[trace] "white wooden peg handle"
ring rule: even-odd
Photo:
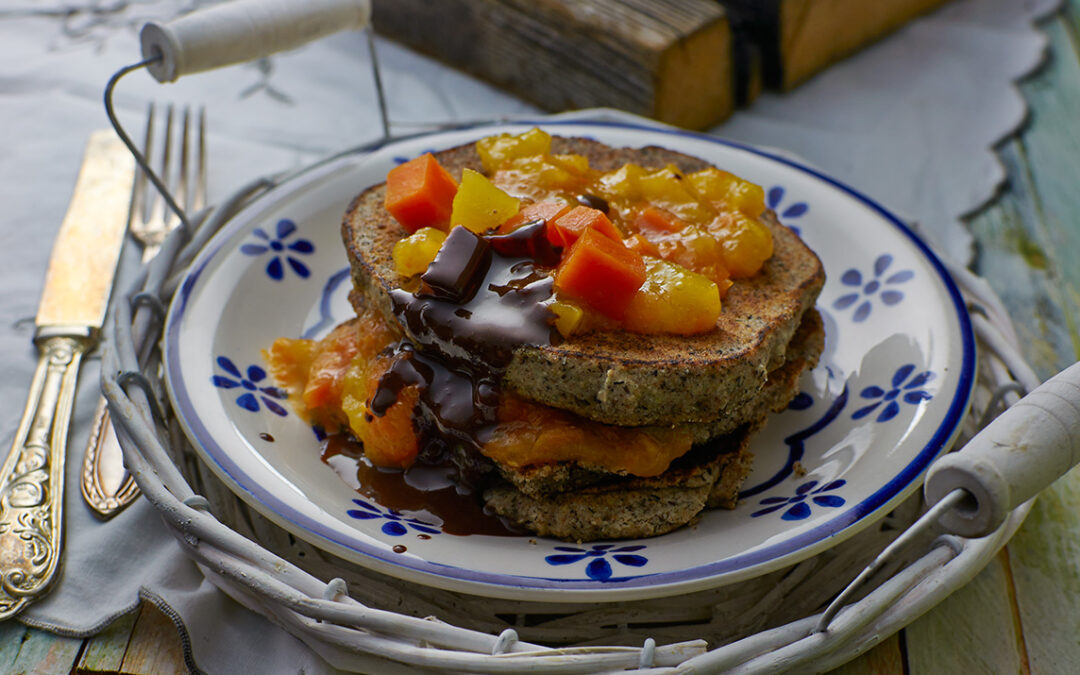
[[[952,510],[942,515],[940,523],[953,533],[968,537],[985,536],[997,528],[1009,512],[1047,487],[1080,461],[1080,362],[1050,379],[1008,409],[966,444],[961,451],[941,457],[930,468],[924,488],[927,500],[932,506],[956,488],[963,488],[974,498],[966,507]]]
[[[143,26],[140,36],[143,59],[161,56],[160,60],[150,64],[147,69],[160,82],[172,82],[181,76],[263,57],[277,52],[291,49],[342,30],[362,29],[370,22],[371,0],[236,0],[196,11],[167,23],[149,22]]]

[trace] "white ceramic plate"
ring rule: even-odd
[[[521,132],[531,124],[470,128],[399,141],[365,154],[336,159],[284,184],[239,214],[196,260],[169,310],[166,343],[169,393],[189,437],[218,475],[254,508],[296,536],[358,564],[419,583],[489,596],[549,601],[618,600],[669,595],[730,583],[788,565],[838,543],[875,521],[917,488],[929,463],[948,448],[967,409],[974,377],[974,341],[961,297],[938,261],[904,225],[874,202],[814,171],[780,157],[695,134],[620,124],[546,122],[553,134],[589,136],[616,146],[660,145],[701,157],[763,186],[782,222],[797,229],[824,262],[828,279],[818,305],[826,320],[827,345],[819,367],[803,379],[802,392],[787,412],[774,416],[754,442],[755,466],[736,509],[707,511],[696,525],[651,539],[574,545],[544,538],[447,535],[439,526],[362,499],[319,458],[319,440],[290,409],[266,376],[261,352],[278,336],[317,336],[349,316],[348,277],[338,226],[349,201],[364,188],[382,181],[390,167],[422,152],[452,147],[498,131]]]

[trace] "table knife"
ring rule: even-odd
[[[112,130],[92,133],[70,203],[53,248],[36,317],[34,342],[40,354],[24,412],[0,475],[0,621],[14,615],[47,591],[59,568],[62,540],[64,461],[79,365],[84,354],[96,345],[104,319],[114,276],[127,226],[134,172],[134,159]]]

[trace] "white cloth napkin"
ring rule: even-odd
[[[1037,66],[1047,41],[1031,22],[1056,8],[1059,0],[959,0],[824,73],[789,95],[768,95],[712,132],[732,139],[788,150],[904,215],[920,220],[950,255],[965,262],[970,257],[970,237],[957,218],[989,200],[1005,175],[991,148],[1021,122],[1026,108],[1012,82]],[[15,0],[0,9],[0,266],[0,404],[5,412],[2,443],[9,448],[34,365],[33,317],[49,252],[68,200],[88,132],[107,125],[100,99],[106,78],[119,67],[138,60],[137,29],[146,18],[169,18],[201,3],[160,0],[130,2]],[[53,592],[19,617],[25,623],[68,635],[91,635],[145,598],[164,608],[176,621],[188,651],[189,667],[210,672],[310,673],[335,672],[300,642],[224,596],[181,553],[145,499],[105,524],[94,519],[77,490],[78,470],[97,393],[97,363],[92,360],[83,369],[72,432],[66,503],[67,540],[63,572]],[[356,35],[339,35],[284,56],[188,78],[164,87],[138,72],[121,83],[118,97],[124,121],[138,131],[148,100],[204,103],[209,107],[211,201],[257,175],[298,166],[321,154],[376,138],[380,130],[364,40]],[[377,44],[394,123],[456,122],[538,112],[531,106],[387,41]],[[137,256],[132,249],[124,257],[129,270]]]

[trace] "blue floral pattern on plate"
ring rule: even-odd
[[[914,364],[904,364],[894,373],[889,390],[875,385],[864,388],[860,393],[860,398],[873,402],[858,409],[851,415],[852,419],[858,420],[869,415],[884,404],[884,406],[875,421],[879,423],[886,422],[894,418],[901,411],[899,400],[910,405],[916,405],[932,398],[931,394],[921,387],[934,378],[932,371],[923,371],[911,377],[916,368]]]
[[[287,392],[273,386],[259,386],[267,377],[266,371],[258,365],[250,365],[243,374],[233,361],[225,356],[218,356],[216,360],[217,365],[230,377],[219,375],[214,375],[211,380],[213,385],[220,389],[230,389],[241,388],[245,390],[235,401],[238,406],[251,412],[260,412],[260,401],[274,414],[283,417],[288,415],[287,410],[273,399],[283,400],[287,398]]]
[[[309,267],[295,255],[311,255],[315,250],[314,244],[306,238],[296,238],[286,243],[298,229],[296,225],[291,219],[280,219],[276,225],[274,237],[261,228],[254,228],[252,235],[261,241],[254,243],[245,243],[240,248],[241,253],[251,256],[260,256],[271,252],[271,257],[265,269],[268,276],[275,281],[282,281],[285,275],[286,265],[298,276],[305,279],[311,275]]]
[[[381,531],[388,535],[397,537],[404,536],[410,529],[419,533],[429,535],[441,534],[441,530],[435,525],[416,518],[411,518],[393,509],[384,509],[376,505],[361,499],[352,499],[359,509],[351,509],[346,512],[350,517],[360,520],[376,520],[381,519],[385,521],[381,527]]]
[[[789,221],[800,218],[806,214],[809,210],[809,206],[807,202],[803,201],[798,201],[781,209],[786,192],[785,188],[779,185],[775,185],[769,189],[766,195],[766,203],[769,208],[778,213],[784,224],[794,231],[797,235],[801,235],[801,228],[791,225]]]
[[[794,495],[790,497],[775,496],[762,499],[758,504],[767,507],[751,514],[751,517],[760,517],[777,511],[788,506],[781,516],[782,520],[791,521],[802,520],[808,518],[812,511],[808,501],[822,507],[836,508],[844,505],[847,501],[838,495],[823,493],[836,491],[846,485],[846,480],[839,479],[827,483],[818,487],[818,481],[814,480],[809,481],[797,487]]]
[[[903,270],[893,273],[883,279],[894,258],[889,254],[882,254],[873,263],[873,277],[864,283],[864,276],[857,268],[851,268],[845,271],[840,282],[847,286],[859,289],[843,295],[833,302],[833,307],[838,310],[844,310],[858,303],[852,317],[853,321],[861,323],[869,317],[872,310],[874,296],[878,297],[883,304],[889,306],[896,305],[904,299],[904,293],[893,286],[910,281],[914,276],[914,272],[910,270]]]
[[[801,217],[809,211],[809,205],[803,201],[796,202],[788,206],[781,211],[780,209],[786,192],[784,187],[778,185],[773,187],[768,191],[766,201],[769,208],[778,212],[781,218],[786,219],[793,219]]]
[[[645,549],[646,545],[626,545],[617,547],[613,544],[596,544],[587,549],[573,546],[555,546],[554,550],[562,552],[546,556],[545,560],[549,565],[556,566],[569,565],[588,560],[585,570],[586,576],[590,579],[598,581],[606,581],[612,578],[614,571],[608,557],[622,565],[637,568],[644,567],[648,562],[647,557],[635,553]]]
[[[805,454],[807,441],[824,430],[836,420],[846,406],[849,396],[849,387],[845,383],[843,387],[832,399],[827,401],[828,407],[820,417],[808,426],[784,438],[784,442],[788,447],[788,455],[784,464],[777,472],[764,481],[739,492],[739,500],[743,500],[766,491],[780,484],[794,473],[796,464],[802,460]],[[788,409],[798,411],[810,409],[816,402],[813,396],[804,391],[799,393],[789,404]],[[826,367],[830,377],[834,376],[833,371]]]

